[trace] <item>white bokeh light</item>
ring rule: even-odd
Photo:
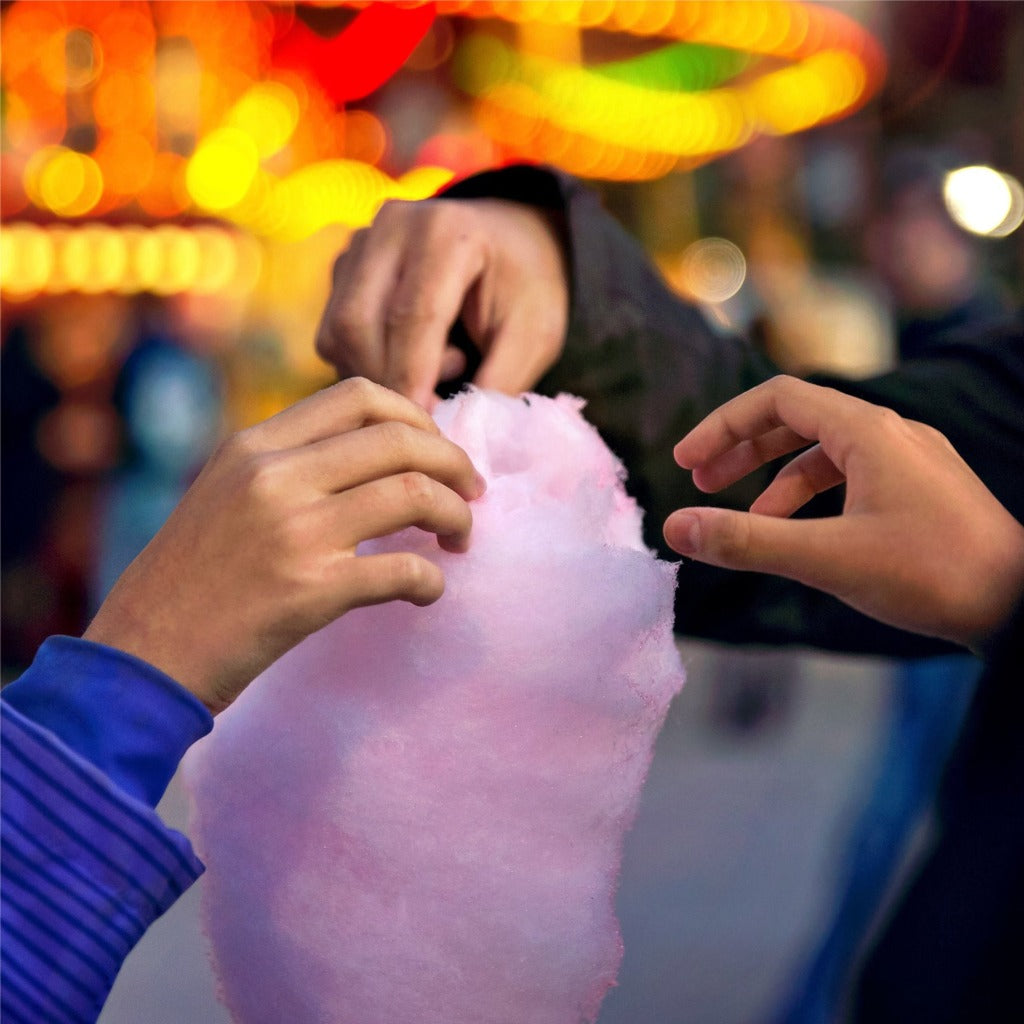
[[[956,223],[970,232],[991,237],[1003,237],[1015,230],[1024,220],[1024,187],[1013,177],[986,166],[978,165],[959,168],[947,174],[944,181],[943,192],[948,211]]]
[[[722,303],[737,294],[746,279],[746,261],[741,250],[733,243],[724,238],[710,237],[693,242],[684,252],[680,264],[681,277],[687,291],[700,301],[711,303]]]

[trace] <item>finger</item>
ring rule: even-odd
[[[339,592],[344,594],[344,602],[337,607],[334,618],[352,608],[378,604],[394,600],[403,600],[419,606],[429,605],[441,597],[444,590],[444,577],[440,568],[421,556],[407,551],[361,556],[348,559],[342,565],[343,577],[338,586]]]
[[[468,548],[473,516],[466,502],[451,489],[420,472],[406,472],[370,482],[329,498],[331,514],[342,524],[337,534],[343,547],[353,547],[365,540],[388,535],[411,526],[436,534],[440,545],[449,551],[464,551]]]
[[[354,234],[347,250],[334,263],[331,295],[319,325],[316,338],[316,349],[319,355],[334,366],[342,376],[365,376],[377,382],[383,381],[385,372],[384,308],[398,275],[402,252],[401,238],[393,221],[377,219],[373,225]]]
[[[840,440],[859,437],[863,431],[857,429],[858,424],[876,408],[859,399],[787,376],[778,376],[732,399],[710,414],[675,446],[675,458],[680,465],[691,469],[709,462],[741,443],[786,426],[808,441],[821,441],[840,469],[844,468],[846,445]]]
[[[423,408],[397,393],[363,378],[356,377],[347,379],[314,394],[239,435],[243,444],[249,444],[261,451],[280,450],[310,444],[374,423],[395,420],[434,434],[440,433],[437,426]]]
[[[302,482],[324,493],[341,491],[378,479],[406,472],[418,471],[447,486],[466,500],[472,500],[484,494],[486,484],[463,449],[437,433],[430,433],[396,420],[389,420],[336,436],[286,453],[289,487]]]
[[[786,465],[750,507],[751,513],[779,517],[788,517],[806,504],[811,498],[844,482],[845,478],[820,446],[816,445],[796,457]]]
[[[439,381],[451,381],[463,375],[466,369],[467,363],[466,355],[457,347],[448,345],[444,350],[439,370]]]
[[[721,454],[695,467],[693,471],[694,484],[701,490],[707,492],[716,492],[737,481],[756,469],[784,455],[807,446],[808,440],[786,426],[780,426],[750,440],[741,441]]]
[[[448,334],[458,317],[467,293],[473,286],[483,267],[483,250],[473,235],[452,231],[448,220],[436,220],[437,227],[430,225],[421,244],[406,252],[399,278],[388,301],[385,319],[385,383],[425,406],[430,403],[440,376]]]
[[[512,318],[497,331],[486,347],[483,359],[473,381],[481,388],[487,388],[514,395],[531,390],[557,360],[564,339],[552,325],[545,324],[542,318],[526,318],[520,315]]]
[[[672,513],[665,522],[664,535],[668,545],[678,552],[701,562],[732,569],[765,572],[788,577],[833,594],[842,593],[849,585],[851,573],[857,571],[857,549],[861,546],[858,526],[853,517],[843,516],[810,520],[796,520],[715,508],[688,508]]]

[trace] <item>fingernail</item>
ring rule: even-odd
[[[477,496],[478,497],[482,496],[487,491],[487,480],[476,470]]]
[[[677,551],[682,554],[693,554],[699,550],[701,537],[700,532],[700,522],[698,517],[692,515],[682,514],[673,517],[673,537]]]

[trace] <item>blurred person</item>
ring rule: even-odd
[[[945,174],[960,162],[937,151],[908,147],[893,152],[886,160],[881,175],[881,200],[879,210],[870,218],[865,231],[864,248],[868,263],[889,294],[895,324],[899,358],[904,360],[930,355],[952,329],[978,326],[1007,315],[1008,305],[986,272],[978,240],[956,225],[948,213],[943,193]]]
[[[405,398],[364,380],[350,380],[327,389],[223,443],[160,531],[122,575],[80,639],[57,636],[45,641],[29,669],[2,691],[2,850],[4,875],[0,901],[3,1019],[11,1024],[95,1021],[123,960],[145,930],[203,871],[185,837],[167,828],[153,811],[186,749],[213,728],[213,719],[266,667],[302,639],[354,607],[394,600],[430,605],[445,586],[438,566],[409,552],[356,556],[357,543],[414,525],[436,534],[441,545],[455,552],[468,547],[472,516],[467,502],[481,495],[485,485],[462,450],[442,437],[428,414]]]
[[[27,665],[40,642],[52,633],[80,632],[88,618],[88,582],[93,553],[93,520],[100,479],[117,460],[118,420],[111,400],[125,342],[125,298],[113,294],[87,295],[68,293],[27,308],[5,333],[2,360],[3,414],[3,473],[6,497],[3,521],[3,652],[6,671],[20,671]]]
[[[702,492],[678,473],[672,455],[675,442],[723,402],[774,376],[777,368],[744,338],[710,327],[697,309],[668,290],[640,248],[575,180],[542,167],[513,167],[467,179],[433,201],[387,204],[335,262],[333,291],[317,334],[317,350],[343,374],[365,373],[430,407],[435,393],[467,379],[506,391],[574,392],[587,400],[587,415],[626,464],[633,495],[645,509],[648,544],[671,554],[657,527],[681,504],[701,504]],[[989,672],[973,700],[970,724],[946,773],[936,846],[921,869],[910,895],[888,923],[860,988],[878,996],[862,1020],[960,1020],[967,1007],[982,1012],[1015,986],[1004,955],[1007,914],[1023,920],[1019,884],[1024,857],[1014,809],[1024,767],[1018,746],[1000,735],[1019,716],[1019,696]],[[949,333],[940,349],[879,376],[856,381],[817,375],[814,380],[940,430],[1014,519],[1024,518],[1024,324],[1017,314],[981,328]],[[950,636],[925,638],[868,617],[830,595],[775,573],[733,571],[695,562],[686,566],[675,604],[679,632],[731,643],[803,644],[841,651],[902,657],[962,651]],[[749,508],[778,470],[772,459],[731,483],[721,495],[726,508]],[[836,516],[842,504],[832,491],[814,497],[797,516]],[[897,549],[887,548],[888,569],[896,580],[912,570]]]
[[[91,611],[95,611],[129,563],[152,538],[176,506],[194,474],[210,454],[220,433],[222,403],[220,374],[214,362],[193,349],[174,329],[171,312],[165,301],[144,294],[136,299],[137,337],[119,372],[114,398],[121,416],[125,450],[119,468],[109,477],[99,509],[99,540],[90,588]]]

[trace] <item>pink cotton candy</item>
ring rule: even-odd
[[[473,541],[468,554],[446,554],[432,536],[413,530],[366,545],[366,550],[413,549],[444,568],[444,597],[426,610],[401,603],[357,610],[311,637],[253,683],[185,762],[193,801],[192,836],[205,863],[204,918],[223,997],[237,1024],[577,1024],[594,1020],[621,961],[622,944],[613,906],[623,839],[632,821],[658,729],[684,677],[672,636],[674,571],[641,544],[639,511],[622,488],[623,469],[582,415],[578,398],[513,398],[474,389],[440,405],[435,419],[448,436],[465,448],[489,483],[486,495],[474,504]]]

